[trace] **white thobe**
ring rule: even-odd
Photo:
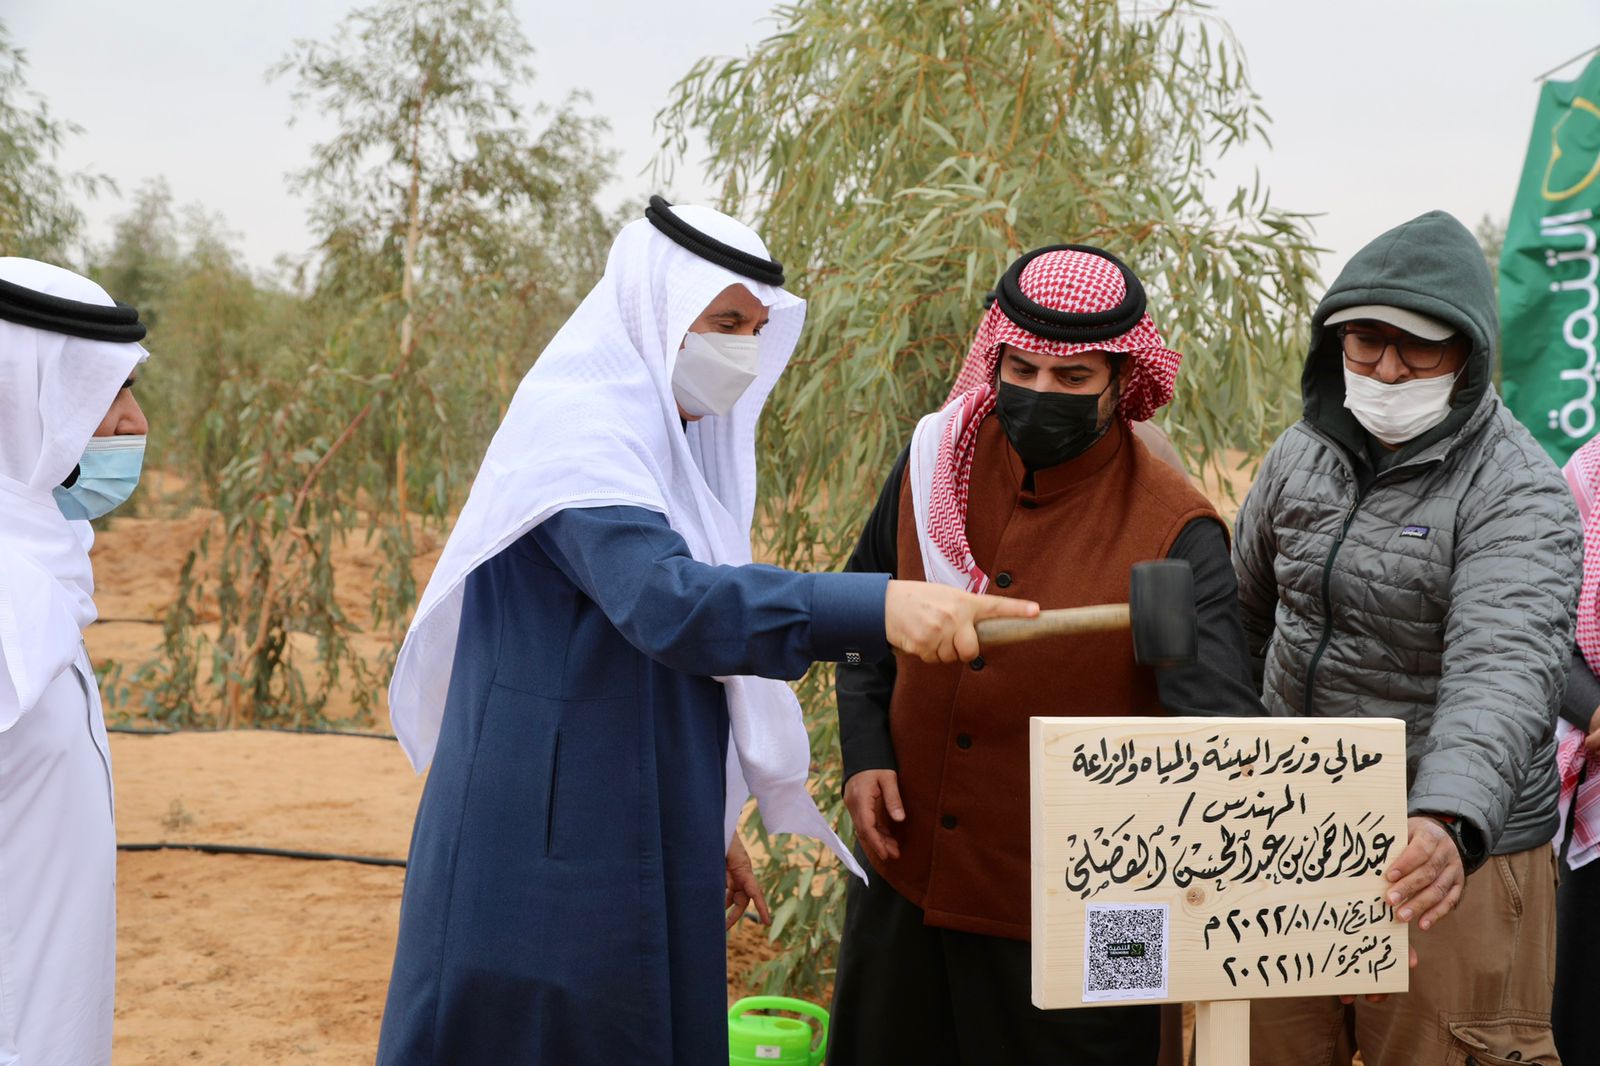
[[[137,343],[106,341],[21,323],[0,317],[0,1066],[102,1066],[110,1062],[115,960],[115,843],[109,756],[96,681],[82,642],[82,631],[95,620],[89,524],[66,520],[53,495],[69,478],[130,375],[148,355]],[[110,308],[113,299],[94,282],[53,265],[0,256],[0,280],[43,297]]]
[[[115,841],[110,759],[97,685],[87,654],[81,650],[75,663],[51,681],[39,702],[0,736],[0,1066],[103,1066],[111,1061],[115,950]]]

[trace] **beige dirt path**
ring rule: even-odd
[[[119,853],[118,978],[114,1061],[119,1066],[306,1064],[352,1066],[372,1063],[397,927],[403,870],[346,863],[171,852]],[[394,742],[357,738],[238,732],[163,736],[111,735],[120,842],[176,841],[247,845],[404,858],[421,785]],[[746,993],[744,978],[754,964],[772,956],[761,930],[743,922],[730,941],[730,1000]]]

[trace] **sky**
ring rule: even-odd
[[[1251,146],[1219,161],[1214,202],[1230,200],[1235,183],[1261,180],[1279,207],[1312,213],[1328,281],[1361,245],[1393,225],[1438,206],[1467,222],[1507,216],[1520,174],[1538,91],[1536,77],[1600,41],[1600,3],[1595,0],[1316,0],[1215,0],[1215,13],[1232,27],[1247,60],[1252,82],[1271,118],[1271,144]],[[265,80],[265,71],[302,38],[326,39],[355,4],[340,0],[144,0],[132,16],[126,0],[0,0],[0,17],[28,58],[28,82],[55,114],[84,128],[62,151],[61,166],[111,174],[121,192],[86,204],[90,240],[105,242],[132,192],[148,179],[164,175],[180,204],[195,203],[222,215],[250,264],[266,269],[280,255],[300,256],[310,248],[305,206],[284,181],[329,128],[313,113],[291,124],[290,84]],[[528,105],[561,103],[573,90],[590,93],[592,112],[609,119],[620,175],[604,193],[613,204],[658,190],[650,169],[658,148],[652,120],[676,83],[702,55],[736,56],[774,30],[772,6],[760,0],[589,0],[582,4],[516,0],[516,8],[536,52]],[[703,198],[710,191],[693,157],[670,189],[681,200]],[[1576,77],[1581,61],[1556,76]]]

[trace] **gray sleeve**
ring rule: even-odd
[[[1564,482],[1543,455],[1489,455],[1482,476],[1462,499],[1444,640],[1444,654],[1434,713],[1409,797],[1409,812],[1452,814],[1478,827],[1491,853],[1496,846],[1538,747],[1548,741],[1566,682],[1574,636],[1574,611],[1581,574],[1582,540],[1576,511]]]
[[[1281,437],[1266,457],[1236,519],[1232,549],[1232,560],[1238,587],[1239,614],[1253,682],[1259,693],[1263,681],[1266,649],[1274,630],[1278,594],[1275,566],[1277,553],[1275,532],[1271,517],[1279,487],[1276,483],[1279,464],[1274,461],[1282,444]]]
[[[1560,711],[1562,717],[1571,724],[1587,733],[1596,710],[1600,705],[1600,681],[1590,668],[1581,651],[1574,649],[1568,667],[1566,688]]]

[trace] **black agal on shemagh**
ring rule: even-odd
[[[144,339],[147,331],[134,307],[120,302],[110,306],[74,300],[42,292],[0,278],[0,318],[24,326],[91,340],[121,343],[136,343]]]
[[[762,258],[729,245],[691,226],[672,211],[672,205],[659,195],[652,195],[644,215],[654,227],[676,243],[698,256],[743,276],[776,287],[783,287],[785,280],[784,269],[779,261]]]
[[[1146,311],[1147,297],[1141,282],[1129,268],[1112,254],[1093,246],[1069,244],[1056,244],[1035,249],[1018,258],[1003,275],[995,291],[995,301],[1007,318],[1020,327],[1040,337],[1068,343],[1092,343],[1122,336],[1137,326]],[[1121,274],[1125,285],[1125,294],[1121,302],[1110,308],[1092,312],[1065,311],[1043,305],[1030,298],[1022,289],[1021,276],[1028,264],[1041,255],[1059,251],[1074,251],[1094,255],[1114,265]]]

